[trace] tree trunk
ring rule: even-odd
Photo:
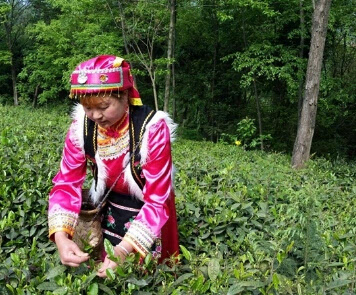
[[[215,38],[214,39],[213,60],[211,88],[211,98],[214,103],[215,100],[215,95],[216,75],[216,68],[218,60],[218,58],[219,46],[220,46],[219,42],[220,37],[219,36],[219,28],[218,13],[217,9],[213,7],[212,12],[213,12],[212,19],[214,30],[213,35],[214,33]],[[216,1],[213,1],[213,3],[214,7],[218,5],[217,4]]]
[[[12,57],[11,59],[11,69],[12,79],[13,93],[14,105],[17,106],[18,106],[18,101],[17,84],[17,78],[16,71],[14,63],[14,59]]]
[[[176,107],[175,89],[175,79],[174,72],[175,74],[174,63],[172,66],[172,97],[173,99],[172,106],[173,104],[172,109],[172,113],[173,121],[175,121],[177,116]]]
[[[215,101],[215,89],[216,71],[217,57],[218,45],[217,41],[218,37],[217,37],[214,40],[215,40],[214,44],[213,57],[212,77],[211,86],[211,100],[214,101]],[[218,34],[218,30],[216,33],[216,37],[217,35]]]
[[[125,18],[123,8],[121,2],[122,1],[118,1],[118,5],[120,16],[121,25],[122,35],[124,43],[124,47],[125,47],[126,54],[130,54],[130,52],[128,44],[126,35],[125,22]]]
[[[173,99],[173,111],[172,109],[173,117],[174,122],[177,116],[176,107],[175,88],[176,83],[175,76],[175,63],[172,63],[172,95],[171,95]],[[175,43],[176,37],[176,27],[175,25],[173,32],[173,42],[172,51],[173,49],[172,55],[174,59],[175,56],[175,51],[176,41]],[[177,11],[176,6],[175,8],[175,16],[174,14],[175,19],[174,21],[176,25]]]
[[[304,50],[305,36],[304,38],[305,30],[305,22],[304,13],[303,0],[300,0],[300,28],[301,32],[300,37],[300,46],[299,57],[302,59],[304,55]],[[303,102],[303,94],[304,78],[300,77],[298,93],[298,125],[299,127],[301,113]]]
[[[298,127],[297,134],[294,146],[292,158],[292,167],[298,169],[304,167],[306,161],[309,159],[313,135],[314,134],[317,106],[317,102],[319,91],[320,79],[324,48],[327,30],[327,26],[331,0],[319,0],[316,4],[314,9],[313,18],[311,42],[306,77],[305,90],[300,123]]]
[[[152,83],[154,83],[153,88],[154,99],[155,105],[155,109],[156,111],[160,110],[158,108],[158,100],[156,86],[154,82]]]
[[[149,75],[150,77],[153,90],[154,100],[155,106],[155,110],[157,111],[159,110],[158,105],[158,98],[156,86],[155,80],[156,76],[155,78],[155,71],[154,73],[151,69],[151,71],[149,71]]]
[[[125,17],[124,10],[122,6],[121,1],[118,0],[118,6],[120,15],[120,19],[122,35],[124,43],[125,50],[127,55],[130,55],[131,51],[130,52],[129,45],[127,39],[125,21]],[[132,74],[134,82],[134,85],[137,89],[136,80],[136,76]],[[134,66],[132,62],[130,62],[131,73],[134,67]]]
[[[257,86],[255,77],[254,76],[253,82],[253,86],[255,97],[256,105],[256,109],[259,127],[259,132],[261,143],[260,147],[262,151],[263,149],[264,151],[263,136],[262,138],[263,133],[262,128],[262,120],[260,106],[260,100],[258,94]],[[243,39],[245,48],[247,48],[247,42],[245,28],[245,21],[246,20],[242,19],[242,25]]]
[[[263,133],[262,128],[262,123],[260,105],[260,101],[257,90],[256,80],[254,78],[253,83],[255,96],[256,104],[257,115],[258,119],[259,129],[259,134],[261,142],[260,148],[262,149],[260,150],[264,150],[263,137],[262,138]]]
[[[344,71],[346,61],[347,45],[347,34],[346,31],[343,35],[343,50],[341,66],[340,73],[340,77],[343,77],[344,75],[345,69]]]
[[[37,106],[38,99],[38,95],[40,84],[37,84],[35,89],[33,101],[33,108],[36,108]]]
[[[170,24],[168,42],[167,59],[168,57],[167,67],[167,71],[165,85],[164,109],[165,112],[168,112],[169,108],[170,86],[171,82],[172,68],[172,63],[174,43],[175,18],[175,16],[176,0],[170,0]]]
[[[173,111],[172,109],[173,117],[174,122],[177,116],[176,107],[175,89],[175,63],[173,63],[172,66],[172,89],[173,107]],[[173,47],[173,55],[174,57],[175,47],[175,43],[174,41]],[[174,39],[175,41],[175,30],[174,32]]]

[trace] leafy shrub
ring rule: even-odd
[[[241,120],[237,125],[236,134],[234,135],[229,134],[225,133],[221,133],[219,140],[220,143],[225,144],[233,144],[238,146],[242,145],[245,149],[255,149],[259,147],[261,143],[272,139],[271,134],[263,135],[257,135],[256,133],[257,129],[255,125],[255,120],[247,117]]]
[[[355,165],[339,161],[331,162],[324,159],[315,159],[310,161],[307,169],[300,171],[291,170],[289,156],[258,151],[248,151],[227,145],[178,139],[173,146],[173,156],[177,171],[175,179],[177,212],[178,216],[181,250],[178,263],[158,265],[149,256],[141,263],[137,263],[139,257],[131,255],[126,263],[110,273],[108,279],[101,279],[94,274],[98,265],[92,260],[76,269],[61,266],[54,243],[48,241],[46,212],[48,193],[51,187],[51,180],[57,171],[65,135],[69,122],[69,117],[58,110],[0,107],[0,166],[0,199],[2,204],[0,214],[0,294],[194,294],[353,294],[355,290],[355,260],[356,254],[355,237],[356,221],[354,214],[356,207]]]

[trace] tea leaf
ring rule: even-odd
[[[40,284],[35,288],[39,290],[52,291],[56,290],[58,287],[58,285],[54,282],[44,282]]]
[[[63,295],[67,294],[68,290],[68,287],[62,287],[60,288],[59,288],[53,291],[53,294],[56,295]]]
[[[110,241],[107,239],[104,240],[104,245],[106,253],[107,253],[109,258],[111,258],[115,257],[114,248]]]
[[[115,295],[116,295],[110,288],[103,284],[99,283],[98,284],[99,289],[103,291],[104,292],[106,293],[104,294]]]
[[[179,245],[180,248],[182,252],[184,257],[189,261],[190,261],[192,257],[190,253],[183,245]]]
[[[192,277],[193,276],[195,276],[191,273],[188,273],[184,274],[179,277],[178,278],[173,284],[174,287],[174,285],[178,285],[180,284],[186,280]]]
[[[138,280],[135,278],[130,278],[125,281],[128,282],[140,287],[143,287],[148,285],[148,282],[145,280],[144,279]]]
[[[90,285],[88,289],[88,295],[97,295],[98,293],[98,284],[96,283],[94,283]]]
[[[59,265],[49,270],[48,274],[46,275],[46,279],[49,280],[64,273],[66,270],[66,266],[62,265]]]
[[[341,279],[333,281],[329,284],[328,284],[325,290],[331,290],[337,288],[338,288],[349,285],[350,284],[354,281],[350,280],[344,280]]]
[[[220,266],[219,261],[220,260],[212,258],[214,259],[210,259],[208,265],[208,275],[210,279],[210,280],[215,281],[218,276],[220,273]]]
[[[114,270],[111,268],[107,268],[106,270],[106,274],[109,279],[111,280],[115,280],[116,275],[115,274]]]

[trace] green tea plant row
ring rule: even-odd
[[[23,107],[0,107],[0,294],[202,294],[354,294],[356,287],[356,224],[355,213],[356,205],[355,164],[338,161],[332,162],[321,159],[312,159],[305,170],[297,171],[290,168],[290,159],[287,155],[245,150],[239,146],[190,141],[179,138],[173,145],[173,156],[176,169],[175,181],[181,252],[177,263],[159,265],[149,257],[139,264],[139,256],[130,256],[125,264],[110,272],[107,279],[98,278],[95,274],[97,266],[92,260],[75,269],[61,265],[54,244],[47,238],[47,201],[52,179],[58,169],[64,138],[70,119],[63,109],[45,109],[35,110]],[[107,250],[109,254],[113,251],[107,243]]]

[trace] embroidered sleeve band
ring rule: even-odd
[[[137,251],[144,257],[149,253],[152,246],[156,238],[149,228],[142,223],[138,221],[134,220],[131,225],[128,231],[124,237],[124,240],[130,243],[135,249]]]
[[[74,229],[76,225],[78,217],[78,214],[75,213],[64,209],[59,206],[54,206],[48,215],[49,232],[49,236],[52,236],[55,232],[62,231],[63,231],[67,233],[71,236],[75,235],[74,234]]]

